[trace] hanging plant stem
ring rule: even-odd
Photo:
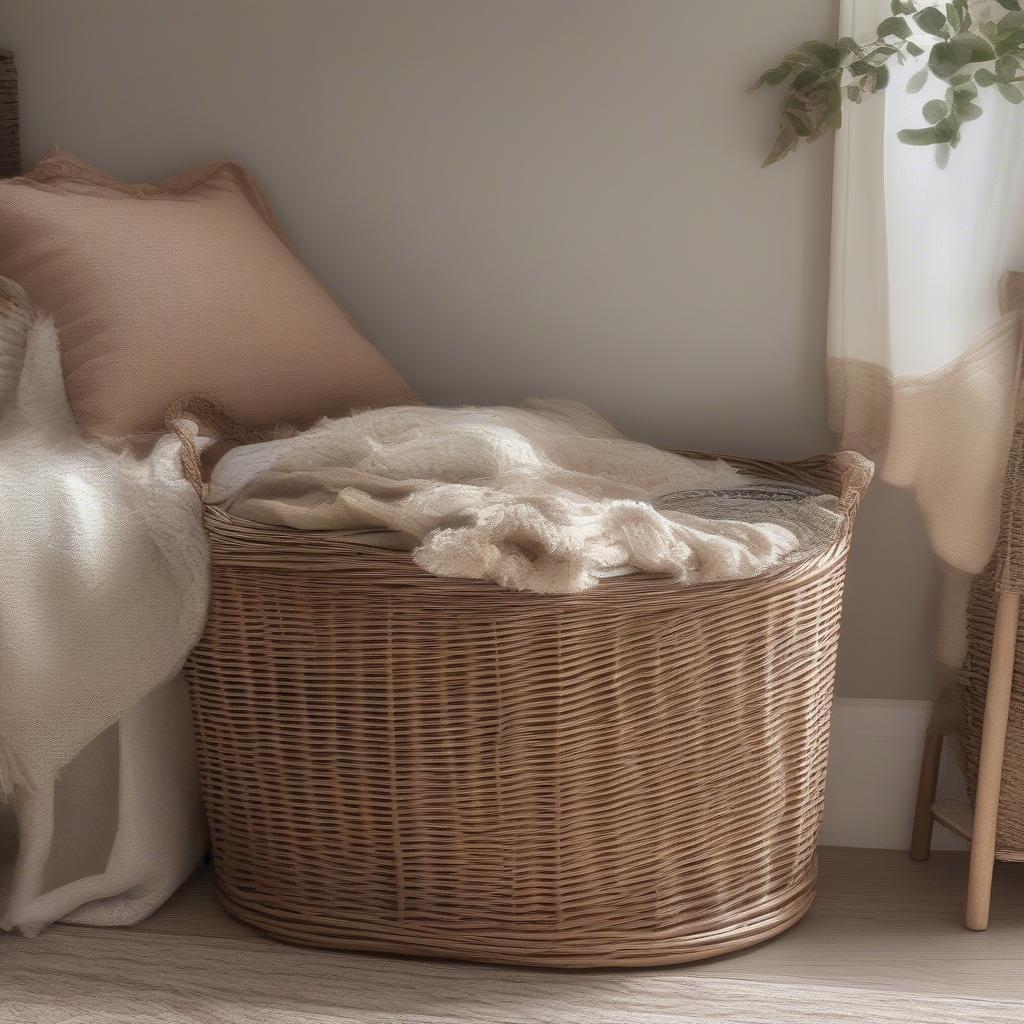
[[[980,90],[995,89],[1004,100],[1017,105],[1024,100],[1024,14],[1020,0],[993,0],[1006,13],[976,20],[969,0],[925,4],[909,0],[892,0],[892,14],[877,26],[875,39],[862,45],[848,36],[829,44],[816,39],[804,43],[760,77],[754,87],[785,85],[777,138],[762,166],[775,163],[793,151],[801,141],[809,142],[841,128],[845,103],[857,103],[889,86],[891,66],[919,59],[922,67],[907,81],[908,92],[920,92],[932,75],[946,84],[945,98],[928,100],[922,107],[923,125],[899,130],[898,139],[909,145],[955,147],[960,143],[962,125],[983,115],[977,101]]]

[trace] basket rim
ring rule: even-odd
[[[747,596],[764,595],[810,584],[848,555],[857,507],[871,478],[872,464],[856,453],[839,452],[788,462],[760,460],[739,456],[687,451],[678,453],[704,459],[723,458],[762,477],[815,479],[819,486],[829,483],[838,500],[845,520],[833,544],[816,548],[755,576],[682,586],[669,575],[638,572],[605,578],[596,586],[578,593],[552,594],[508,590],[489,580],[436,576],[416,565],[411,552],[367,545],[338,537],[339,531],[308,531],[236,518],[203,497],[203,516],[216,566],[286,573],[300,572],[309,576],[326,575],[368,565],[376,575],[386,566],[395,586],[419,586],[472,588],[481,594],[519,595],[529,599],[615,598],[629,595],[634,599],[646,591],[711,600],[741,592]]]

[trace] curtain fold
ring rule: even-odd
[[[931,77],[923,91],[908,94],[907,83],[925,58],[894,68],[888,89],[850,108],[836,142],[828,342],[829,420],[843,447],[857,449],[876,461],[880,479],[914,492],[931,544],[947,570],[936,654],[949,667],[958,667],[964,652],[964,615],[970,582],[985,567],[998,537],[1001,493],[1015,416],[1020,314],[999,312],[999,281],[1008,270],[1024,267],[1024,113],[989,90],[982,90],[983,117],[965,126],[963,144],[954,150],[907,146],[896,138],[900,128],[921,126],[923,102],[944,95],[944,84]],[[874,37],[877,24],[892,12],[889,0],[841,0],[840,33],[863,41]]]

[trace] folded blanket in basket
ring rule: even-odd
[[[687,585],[753,576],[813,546],[832,543],[840,523],[834,498],[800,486],[755,480],[723,462],[691,459],[631,441],[586,406],[570,402],[532,400],[520,408],[461,408],[395,407],[329,420],[293,437],[237,448],[219,461],[211,481],[211,497],[237,518],[307,530],[347,531],[353,540],[411,548],[416,563],[437,576],[490,579],[504,587],[546,593],[572,593],[588,589],[606,575],[634,571],[668,574]]]

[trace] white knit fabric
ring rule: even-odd
[[[96,899],[107,901],[106,917],[126,923],[114,903],[130,896],[140,916],[154,905],[146,893],[170,892],[191,868],[202,846],[202,828],[179,671],[201,632],[208,599],[208,553],[194,492],[180,475],[178,439],[165,437],[146,458],[117,453],[81,438],[65,398],[55,330],[15,284],[0,278],[0,602],[0,830],[14,828],[18,859],[0,887],[0,927],[33,930]],[[87,809],[91,799],[97,809],[112,801],[110,842],[101,850]],[[152,724],[176,740],[165,749],[151,745],[132,754],[132,742]],[[115,746],[80,761],[87,747],[107,735]],[[150,697],[154,719],[138,718],[138,708]],[[65,810],[79,820],[57,820]]]

